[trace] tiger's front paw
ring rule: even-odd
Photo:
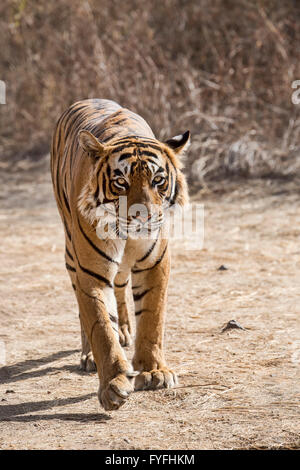
[[[128,346],[130,346],[132,343],[132,337],[129,331],[129,327],[128,324],[125,323],[125,324],[119,326],[119,339],[120,343],[123,347]]]
[[[150,371],[143,371],[136,377],[135,382],[135,390],[145,390],[165,388],[171,388],[178,384],[178,380],[176,374],[171,370],[166,367],[158,369],[154,369]]]
[[[134,371],[127,371],[129,372],[119,374],[114,378],[107,384],[102,387],[100,386],[98,394],[99,401],[100,403],[106,411],[115,410],[124,404],[126,400],[134,389],[133,382],[133,378],[139,373]]]

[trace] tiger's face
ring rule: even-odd
[[[81,147],[93,159],[94,165],[93,174],[89,184],[90,190],[90,205],[100,208],[99,214],[109,215],[111,219],[105,219],[110,223],[115,223],[115,217],[118,216],[118,230],[123,233],[125,228],[129,236],[136,234],[143,235],[155,233],[163,224],[166,211],[171,207],[177,204],[183,205],[187,199],[187,192],[185,180],[181,170],[181,165],[178,155],[186,149],[189,143],[189,132],[162,143],[154,139],[131,137],[121,139],[105,145],[99,141],[96,137],[87,131],[81,131],[79,136]]]

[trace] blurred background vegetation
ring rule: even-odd
[[[37,159],[49,152],[51,135],[56,121],[65,108],[75,101],[90,97],[110,98],[142,115],[149,123],[158,138],[163,140],[188,129],[192,131],[192,144],[186,164],[186,170],[192,189],[200,188],[210,180],[236,176],[291,178],[300,172],[300,106],[292,103],[292,82],[300,78],[300,0],[55,0],[2,0],[0,7],[0,79],[5,81],[7,90],[6,105],[0,105],[0,155],[2,160]]]

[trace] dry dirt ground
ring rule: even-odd
[[[172,241],[172,272],[170,282],[166,334],[166,354],[169,364],[179,373],[180,383],[176,389],[133,393],[120,411],[106,412],[100,408],[96,394],[98,384],[97,375],[78,371],[80,341],[78,317],[75,300],[64,265],[63,232],[52,194],[47,161],[36,165],[20,162],[9,171],[2,162],[0,186],[1,207],[0,224],[1,235],[0,256],[0,359],[6,362],[0,373],[0,449],[215,449],[300,448],[299,397],[300,336],[299,331],[300,289],[299,281],[300,259],[300,194],[296,184],[269,181],[224,185],[216,192],[204,192],[198,195],[205,207],[205,239],[202,251],[186,250],[179,241]],[[233,318],[246,329],[232,329],[221,333],[222,327]],[[217,270],[223,264],[228,270]],[[132,348],[126,352],[131,357]]]

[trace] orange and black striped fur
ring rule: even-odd
[[[82,334],[81,368],[88,371],[96,369],[100,377],[99,400],[106,410],[120,408],[134,387],[138,389],[172,387],[176,382],[176,375],[165,363],[163,348],[163,330],[166,301],[166,294],[170,268],[167,235],[163,215],[172,206],[184,204],[188,199],[186,184],[178,157],[187,148],[189,141],[189,131],[164,143],[157,140],[147,123],[139,116],[109,100],[90,99],[75,103],[59,118],[52,141],[51,164],[52,178],[57,205],[64,225],[66,245],[65,254],[66,265],[78,302]],[[118,210],[121,195],[127,197],[127,212],[115,230],[116,237],[98,237],[98,227],[111,225],[101,213],[101,208],[110,206]],[[132,326],[129,312],[130,298],[133,294],[137,323],[133,367],[128,361],[122,347],[131,344]],[[152,232],[152,238],[135,237],[134,232]],[[147,216],[138,211],[129,213],[131,207],[146,207]],[[122,225],[128,227],[127,237],[122,235]]]

